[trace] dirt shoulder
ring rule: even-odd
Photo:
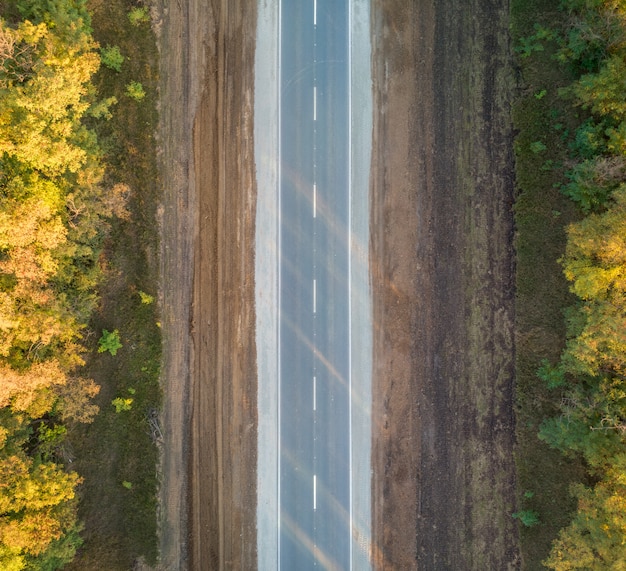
[[[189,9],[187,4],[163,2],[159,7],[158,19],[155,25],[160,53],[160,91],[159,160],[163,189],[163,202],[161,216],[161,280],[160,303],[162,314],[163,346],[162,384],[163,394],[162,432],[164,437],[160,469],[161,475],[159,524],[161,559],[161,568],[176,571],[187,568],[188,551],[187,498],[187,461],[189,434],[190,355],[191,288],[193,277],[193,250],[196,221],[192,205],[195,199],[194,189],[190,179],[191,133],[191,118],[197,94],[191,93],[190,76],[198,70],[198,66],[190,67],[190,52],[197,54],[200,47],[195,43],[190,46],[188,29]]]
[[[253,79],[255,24],[255,3],[225,1],[213,3],[208,23],[215,28],[211,40],[205,44],[208,71],[193,129],[195,180],[198,198],[199,233],[195,254],[192,330],[193,350],[193,376],[191,431],[190,483],[191,569],[253,569],[256,565],[256,372],[254,293],[254,214],[256,206],[253,153]]]
[[[220,0],[208,2],[169,2],[161,8],[161,147],[165,194],[162,225],[163,319],[165,341],[164,386],[164,437],[161,531],[162,562],[164,569],[253,569],[256,565],[256,368],[254,321],[254,229],[255,193],[252,127],[255,3]]]
[[[513,448],[514,302],[512,238],[513,164],[510,114],[510,74],[507,3],[485,0],[455,1],[373,1],[375,116],[372,181],[372,238],[371,247],[374,305],[374,441],[373,526],[376,566],[381,569],[511,569],[519,567],[516,526],[510,515],[515,509]]]

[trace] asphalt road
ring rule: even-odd
[[[280,4],[279,74],[279,273],[278,282],[279,322],[279,567],[286,570],[351,568],[351,515],[350,292],[350,138],[349,9],[347,0],[285,0]]]

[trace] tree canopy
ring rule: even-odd
[[[79,368],[83,363],[82,335],[97,301],[97,286],[101,273],[98,260],[110,216],[123,211],[118,188],[108,189],[104,186],[98,143],[86,117],[106,117],[111,100],[99,101],[91,81],[100,64],[99,47],[91,36],[89,16],[83,0],[19,0],[16,5],[19,16],[0,21],[0,569],[56,569],[71,560],[80,542],[76,490],[81,481],[76,473],[66,470],[58,447],[65,433],[64,423],[91,421],[98,409],[90,400],[99,391],[94,381],[80,377]]]
[[[626,3],[616,0],[567,0],[562,3],[564,15],[562,29],[539,31],[536,40],[556,42],[556,59],[568,67],[574,79],[561,93],[572,102],[572,120],[578,118],[579,124],[570,143],[570,161],[563,191],[579,205],[585,217],[567,228],[567,244],[561,263],[572,292],[579,301],[567,312],[567,341],[559,363],[554,366],[543,365],[539,375],[560,394],[560,414],[545,421],[540,432],[540,437],[566,454],[582,455],[596,484],[592,486],[577,485],[573,491],[578,501],[578,511],[570,525],[562,530],[545,565],[559,571],[575,569],[597,570],[626,568],[626,88]]]

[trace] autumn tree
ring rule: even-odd
[[[576,302],[567,312],[567,340],[560,362],[552,366],[543,364],[539,374],[554,390],[561,414],[544,421],[539,437],[568,455],[582,455],[596,484],[590,487],[578,485],[573,490],[578,500],[578,510],[570,526],[562,530],[545,565],[558,571],[581,569],[589,570],[626,569],[626,439],[626,90],[626,6],[622,0],[566,0],[561,3],[563,29],[542,31],[543,37],[554,43],[557,59],[566,65],[573,78],[571,84],[559,93],[573,104],[568,120],[579,125],[571,131],[563,192],[577,203],[586,218],[567,227],[567,244],[561,263]]]
[[[589,571],[603,571],[609,569],[621,569],[626,567],[626,500],[626,459],[623,454],[616,459],[603,480],[591,488],[576,484],[573,491],[578,499],[578,511],[571,524],[561,532],[554,543],[549,557],[544,564],[549,568],[558,571],[582,570]]]
[[[99,67],[99,56],[94,52],[95,44],[88,33],[74,34],[74,42],[70,44],[53,28],[49,28],[45,23],[35,24],[25,20],[12,32],[0,32],[6,34],[13,33],[16,41],[27,46],[36,59],[30,70],[27,81],[19,82],[5,75],[4,81],[9,84],[0,100],[0,151],[14,157],[30,167],[49,175],[61,175],[66,169],[76,173],[85,162],[92,138],[79,120],[91,105],[89,83],[91,77]]]
[[[71,545],[64,544],[67,536],[71,539],[78,526],[76,508],[76,487],[81,481],[76,473],[67,471],[50,460],[40,456],[30,457],[27,453],[33,434],[29,417],[23,414],[16,414],[6,407],[0,409],[0,569],[43,569],[36,563],[65,555],[63,563],[70,560],[80,540],[75,536]],[[59,565],[47,568],[56,569]]]
[[[99,409],[92,402],[100,387],[80,374],[83,358],[82,334],[97,302],[97,286],[102,273],[98,260],[111,215],[125,216],[126,186],[105,189],[98,142],[85,117],[106,117],[114,99],[99,101],[91,80],[101,63],[97,45],[92,38],[85,0],[18,0],[15,5],[23,20],[0,21],[0,570],[56,569],[71,560],[80,541],[76,509],[76,490],[81,478],[60,466],[55,447],[66,432],[64,424],[91,421]]]
[[[571,335],[564,357],[565,368],[572,374],[598,375],[603,371],[611,371],[626,378],[626,183],[613,193],[611,204],[603,214],[590,214],[580,222],[569,227],[566,251],[562,261],[566,277],[572,284],[571,289],[584,303],[580,306],[571,322]]]
[[[37,401],[38,394],[41,390],[57,385],[65,385],[67,381],[66,374],[60,367],[58,362],[50,360],[33,364],[24,371],[20,371],[6,365],[0,365],[0,406],[11,406],[16,410],[28,412],[35,418],[41,416],[50,410],[52,406],[47,406],[42,410],[39,406],[36,411],[29,408]]]
[[[29,558],[33,560],[45,555],[53,542],[61,539],[64,534],[76,527],[76,504],[75,487],[81,481],[75,472],[68,473],[51,463],[37,463],[21,454],[8,454],[0,458],[0,524],[0,564],[3,569],[24,569]]]

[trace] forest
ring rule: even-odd
[[[80,373],[86,351],[83,341],[92,312],[98,303],[97,289],[102,273],[100,258],[104,239],[112,217],[125,215],[125,186],[109,188],[103,182],[104,172],[97,138],[90,124],[107,116],[114,99],[100,100],[91,79],[102,63],[85,3],[79,0],[21,0],[3,9],[0,31],[0,566],[5,571],[28,569],[56,569],[71,561],[80,543],[76,489],[82,478],[69,469],[63,441],[69,425],[91,422],[99,409],[92,401],[100,386]]]
[[[520,191],[517,211],[527,208],[527,188],[535,183],[546,186],[543,197],[538,195],[535,204],[547,199],[555,189],[576,205],[569,217],[554,208],[551,214],[559,225],[569,218],[564,228],[564,246],[558,262],[569,286],[570,296],[564,311],[564,338],[558,359],[543,358],[535,372],[554,405],[552,414],[540,423],[538,438],[584,468],[585,475],[569,487],[577,503],[568,525],[560,531],[542,565],[560,571],[575,569],[601,570],[624,568],[626,559],[626,369],[626,4],[619,0],[566,0],[539,8],[540,22],[535,11],[533,30],[517,39],[516,50],[526,80],[533,86],[516,118],[522,134],[516,142]],[[534,130],[536,138],[524,138],[532,109],[546,119],[543,133]],[[528,509],[516,515],[528,526],[541,525],[542,513]],[[529,166],[548,173],[539,183],[524,171]],[[539,63],[557,73],[548,79],[539,68]],[[517,244],[524,257],[525,241]]]

